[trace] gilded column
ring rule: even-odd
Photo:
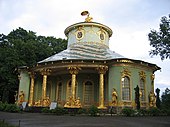
[[[46,97],[46,91],[47,79],[47,75],[45,73],[43,76],[43,80],[42,93],[42,99],[45,99]]]
[[[76,97],[76,76],[78,73],[80,69],[81,71],[81,68],[76,66],[72,66],[68,67],[69,72],[72,76],[71,88],[72,96],[70,97],[69,98],[65,104],[64,107],[71,108],[80,108],[81,107],[81,103],[79,98],[79,96],[77,100]]]
[[[80,69],[81,71],[81,68],[80,67],[76,67],[72,66],[74,67],[68,67],[69,73],[72,74],[72,82],[71,86],[72,92],[72,99],[75,100],[76,100],[75,96],[76,90],[76,76],[78,73]]]
[[[106,107],[104,105],[104,75],[108,69],[108,67],[106,66],[99,66],[97,69],[99,73],[100,78],[99,79],[99,107],[97,108],[101,109],[105,109]]]
[[[30,73],[31,81],[30,91],[29,102],[29,106],[32,106],[33,105],[33,101],[34,89],[34,80],[35,76],[34,73]]]
[[[47,76],[50,74],[51,70],[49,69],[45,69],[41,71],[42,76],[43,74],[43,78],[42,91],[42,101],[46,99],[46,92],[47,80]]]

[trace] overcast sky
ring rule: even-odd
[[[162,68],[161,71],[156,71],[155,88],[159,88],[163,91],[166,87],[170,88],[170,59],[162,61],[161,62],[160,57],[155,57],[151,58],[149,55],[149,51],[151,48],[149,44],[148,38],[148,34],[152,29],[159,30],[160,17],[164,16],[168,16],[170,13],[170,0],[0,0],[0,33],[7,34],[13,30],[19,27],[36,32],[38,36],[39,35],[48,36],[53,36],[57,38],[65,38],[64,31],[66,27],[75,23],[84,21],[85,17],[81,17],[80,13],[85,10],[89,11],[95,22],[99,22],[108,26],[113,30],[113,34],[110,40],[110,49],[128,58],[140,60],[153,63],[157,65]]]

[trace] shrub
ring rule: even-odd
[[[49,108],[44,108],[40,111],[43,113],[50,113],[50,112]]]
[[[64,115],[65,114],[65,110],[64,109],[60,107],[56,107],[56,108],[51,110],[51,112],[57,115]]]
[[[155,108],[150,108],[148,111],[149,115],[154,116],[159,116],[161,112],[160,111],[159,109],[154,107]]]
[[[19,112],[20,110],[18,106],[14,104],[6,104],[6,106],[4,110],[4,111],[11,112]]]
[[[4,103],[0,102],[0,111],[4,111],[7,105],[7,103]]]
[[[139,109],[141,110],[138,110],[140,116],[144,116],[148,115],[148,110],[144,109]]]
[[[132,109],[128,108],[124,108],[123,110],[122,108],[122,114],[124,114],[126,116],[134,116],[135,111]]]
[[[97,113],[99,113],[99,111],[97,107],[93,105],[93,107],[92,105],[89,109],[89,114],[92,116],[97,116]]]
[[[80,108],[80,110],[79,108],[77,113],[80,114],[87,114],[87,109]]]

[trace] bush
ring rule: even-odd
[[[87,114],[87,109],[80,108],[80,110],[79,108],[77,113],[80,114]]]
[[[122,108],[122,114],[124,114],[124,115],[129,117],[130,116],[134,116],[135,111],[132,109],[128,108],[124,108],[123,110]]]
[[[20,111],[19,107],[15,104],[11,104],[5,103],[0,102],[0,111],[13,112],[20,112]]]
[[[148,111],[149,115],[154,116],[159,116],[161,112],[158,108],[150,108]]]
[[[93,107],[92,105],[89,109],[89,114],[92,116],[97,116],[97,113],[99,113],[99,111],[97,107],[93,105]]]
[[[66,111],[65,109],[64,111],[64,109],[60,107],[56,107],[56,108],[51,110],[51,112],[57,115],[64,115]]]
[[[144,109],[139,109],[141,110],[138,110],[140,116],[144,116],[148,115],[148,110]]]
[[[40,111],[43,113],[50,113],[51,112],[49,108],[44,108]]]
[[[7,103],[4,103],[0,102],[0,111],[4,111],[7,105]]]
[[[18,106],[14,104],[7,104],[4,110],[4,111],[11,112],[19,112],[20,110]]]

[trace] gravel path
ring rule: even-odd
[[[66,115],[68,116],[62,116],[50,115],[38,113],[12,113],[0,112],[0,120],[4,120],[9,123],[15,125],[20,125],[20,127],[170,127],[170,117],[165,116],[163,117],[130,117],[112,116],[105,116],[95,117],[76,115],[78,116],[72,116]]]

